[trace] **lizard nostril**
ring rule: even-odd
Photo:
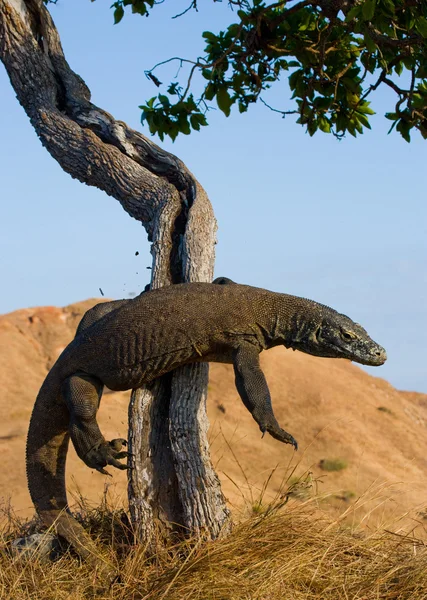
[[[375,356],[382,361],[382,363],[386,361],[387,360],[387,356],[386,351],[382,348],[380,348],[376,350],[375,349],[374,354]]]

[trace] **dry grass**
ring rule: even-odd
[[[333,522],[320,511],[316,501],[312,499],[302,502],[290,495],[241,522],[227,539],[206,543],[199,540],[187,540],[160,550],[155,557],[148,557],[143,548],[132,545],[132,536],[124,513],[105,505],[81,517],[102,546],[110,562],[121,572],[121,581],[98,597],[125,600],[320,600],[356,599],[361,600],[427,599],[427,549],[424,542],[412,536],[377,531],[372,533],[344,526],[345,517]],[[46,564],[33,557],[25,561],[10,556],[8,546],[11,539],[32,532],[36,524],[21,524],[10,511],[0,536],[0,599],[11,600],[79,600],[94,598],[95,573],[67,552],[56,562]]]

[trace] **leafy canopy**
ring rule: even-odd
[[[369,118],[373,113],[368,98],[381,86],[387,86],[395,92],[395,106],[384,116],[391,121],[390,131],[395,128],[409,143],[411,130],[416,129],[427,139],[427,0],[288,0],[271,3],[261,0],[228,0],[233,21],[225,31],[202,33],[206,44],[204,56],[194,59],[174,58],[182,65],[188,65],[189,73],[186,82],[172,81],[163,92],[151,98],[142,107],[142,122],[146,121],[152,134],[157,133],[162,140],[166,134],[174,140],[179,133],[187,134],[207,124],[207,115],[214,102],[227,117],[235,107],[241,113],[246,112],[251,102],[264,101],[261,93],[283,78],[287,78],[290,92],[279,108],[268,107],[283,115],[294,114],[311,136],[318,130],[342,138],[347,132],[354,136],[370,127]],[[115,22],[120,23],[127,6],[134,12],[144,16],[157,4],[156,0],[116,0],[113,5]],[[145,73],[159,89],[163,85],[158,78],[161,63]],[[204,82],[200,96],[195,98],[192,88],[195,74],[200,74]],[[192,0],[185,12],[197,8],[197,0]]]

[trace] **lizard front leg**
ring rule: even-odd
[[[236,349],[233,359],[236,387],[243,402],[246,407],[250,412],[264,434],[266,430],[274,438],[282,442],[292,444],[296,450],[298,446],[296,440],[288,433],[281,428],[274,415],[272,407],[270,394],[266,380],[259,363],[259,352],[255,347],[248,343],[244,343]]]
[[[82,373],[77,373],[64,380],[61,391],[70,415],[70,435],[78,455],[89,467],[94,468],[104,474],[110,475],[103,467],[110,465],[122,470],[128,467],[118,461],[128,456],[127,452],[120,450],[127,444],[126,440],[120,438],[107,442],[101,432],[95,417],[98,410],[103,389],[103,383],[95,377]]]

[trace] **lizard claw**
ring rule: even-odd
[[[284,430],[279,427],[271,426],[265,426],[263,427],[259,426],[262,432],[262,437],[264,437],[266,431],[274,438],[284,443],[291,444],[295,450],[298,450],[298,445],[297,441],[293,437],[293,436],[288,433]]]
[[[112,477],[111,473],[110,473],[101,467],[97,467],[96,470],[105,475]]]
[[[294,437],[285,431],[286,430],[281,429],[279,431],[273,430],[275,431],[269,431],[270,435],[276,439],[284,443],[290,444],[293,446],[294,450],[298,450],[298,445],[297,441],[293,438]]]
[[[123,446],[127,446],[127,441],[121,438],[117,438],[108,442],[104,440],[92,448],[85,456],[85,461],[88,466],[95,469],[105,475],[112,476],[104,468],[105,466],[110,465],[118,469],[123,470],[128,468],[127,464],[123,464],[118,460],[129,457],[130,453],[121,450]]]

